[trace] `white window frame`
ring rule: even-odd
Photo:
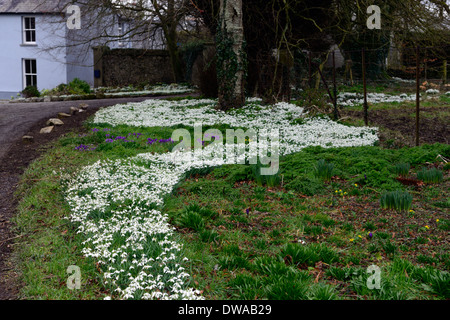
[[[129,48],[130,46],[130,40],[128,39],[122,39],[122,38],[128,31],[128,24],[124,21],[126,20],[120,20],[120,18],[117,24],[118,36],[119,36],[118,45],[119,48]]]
[[[35,86],[37,89],[37,61],[36,59],[32,59],[24,58],[23,60],[22,58],[23,78],[23,88],[25,88],[30,85],[33,86]],[[31,64],[29,72],[27,72],[27,65],[26,67],[27,61],[35,61],[35,69],[34,71]],[[30,79],[32,79],[30,84],[27,83],[27,76],[31,76],[32,78]]]
[[[37,45],[36,44],[36,17],[34,16],[23,16],[22,19],[23,40],[23,44]],[[27,22],[26,24],[27,19],[33,19],[34,23],[34,28],[31,28],[31,24],[28,29],[27,26]],[[27,41],[27,32],[30,32],[31,34],[31,40],[29,41]],[[34,42],[33,40],[34,37]]]

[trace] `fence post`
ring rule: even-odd
[[[424,76],[426,82],[428,78],[428,71],[427,54],[427,49],[425,46],[424,51]]]
[[[420,48],[418,45],[416,48],[416,121],[415,140],[416,146],[419,146],[419,125],[420,95]]]
[[[368,112],[367,93],[366,73],[365,50],[365,49],[363,46],[362,51],[362,68],[363,84],[363,88],[364,100],[363,104],[364,112],[364,122],[367,127],[368,123]]]
[[[446,58],[443,62],[443,68],[442,75],[443,73],[442,79],[442,83],[444,86],[447,82],[447,60]]]
[[[339,117],[337,103],[337,94],[336,75],[336,71],[335,56],[335,52],[334,49],[332,53],[333,71],[333,87],[334,93],[333,91],[334,98],[333,102],[334,108],[334,116],[335,120],[338,120]]]
[[[312,55],[310,50],[308,55],[309,67],[309,76],[308,80],[309,88],[311,88],[312,84],[311,85],[312,79],[312,65],[311,67],[312,61]]]

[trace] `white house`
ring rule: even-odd
[[[81,29],[69,28],[67,22],[72,16],[72,12],[67,12],[68,0],[0,0],[0,75],[0,99],[8,99],[15,96],[27,86],[31,85],[35,86],[40,90],[53,88],[62,83],[70,83],[75,77],[85,81],[94,86],[94,66],[93,47],[106,45],[112,48],[135,48],[162,49],[163,45],[161,36],[152,35],[152,42],[143,31],[140,36],[128,36],[127,32],[133,25],[132,21],[113,14],[109,17],[104,17],[96,22],[96,12],[82,12],[81,19]]]
[[[0,0],[0,29],[2,33],[0,37],[0,99],[5,99],[15,96],[27,86],[34,85],[40,90],[53,88],[62,83],[69,83],[75,76],[93,85],[93,79],[92,58],[87,55],[77,55],[77,48],[68,46],[67,34],[68,30],[63,8],[62,1],[56,0],[37,1],[29,0]]]

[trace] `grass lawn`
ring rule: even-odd
[[[439,156],[450,159],[450,146],[444,143],[424,144],[419,147],[353,146],[308,146],[280,157],[280,169],[274,177],[259,175],[260,165],[238,164],[193,168],[177,175],[176,167],[161,165],[160,170],[171,178],[170,192],[152,189],[159,181],[154,169],[157,157],[171,152],[174,144],[168,141],[174,129],[186,128],[193,134],[192,127],[181,123],[171,126],[134,126],[122,124],[95,123],[91,120],[78,132],[68,134],[47,147],[41,158],[31,164],[23,176],[16,195],[21,199],[14,223],[17,233],[22,236],[15,244],[15,257],[25,285],[21,293],[24,299],[49,299],[158,298],[170,291],[168,283],[179,283],[183,290],[194,290],[205,299],[395,299],[450,299],[449,214],[449,168]],[[81,290],[67,289],[67,269],[71,264],[81,268]],[[130,229],[129,225],[153,226],[144,212],[154,212],[163,231]],[[110,233],[110,222],[126,216],[130,223]],[[381,272],[378,284],[367,271],[368,266],[377,266]],[[440,118],[448,117],[448,101],[443,96]],[[153,267],[142,281],[142,260]],[[398,108],[399,104],[373,106],[381,110]],[[204,106],[204,102],[194,107],[181,109],[187,114]],[[224,131],[232,124],[206,125]],[[154,160],[139,158],[139,154],[146,154]],[[115,177],[105,182],[98,177]],[[164,252],[172,258],[161,259]],[[398,206],[401,196],[406,202]],[[356,124],[348,120],[347,126]],[[149,292],[159,293],[149,297]]]

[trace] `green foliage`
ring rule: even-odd
[[[392,209],[398,211],[407,211],[411,209],[412,203],[412,196],[408,192],[404,191],[396,190],[397,191],[387,192],[381,196],[380,203],[381,208],[386,209]]]
[[[317,194],[321,194],[323,191],[323,181],[315,176],[304,174],[299,174],[294,180],[286,184],[286,189],[293,190],[301,193],[308,196],[312,196]]]
[[[48,91],[47,94],[50,95],[80,95],[87,94],[91,93],[90,85],[85,81],[78,78],[74,78],[70,83],[66,84],[62,83],[53,89]]]
[[[333,175],[334,166],[335,165],[331,163],[327,163],[324,159],[319,159],[315,167],[315,171],[314,172],[316,176],[326,181],[329,181]]]
[[[293,276],[288,278],[282,277],[275,278],[273,283],[266,288],[266,294],[268,299],[273,300],[304,300],[308,299],[307,293],[309,288],[310,282],[305,280],[300,281]]]
[[[283,247],[280,254],[284,258],[289,256],[293,264],[297,265],[306,264],[310,266],[313,266],[319,261],[329,264],[339,261],[339,256],[337,252],[333,249],[324,244],[317,244],[315,243],[307,245],[296,244],[292,243],[289,243]]]
[[[85,81],[78,78],[74,78],[68,85],[70,91],[74,93],[87,94],[91,92],[90,87],[90,85]]]
[[[394,173],[400,176],[405,177],[409,174],[410,166],[410,164],[408,163],[397,163],[393,169]]]
[[[440,272],[438,271],[433,274],[430,278],[431,288],[432,291],[438,295],[446,299],[450,299],[450,273],[446,272]]]
[[[187,210],[187,211],[183,213],[180,219],[180,224],[185,227],[188,228],[192,229],[196,231],[200,231],[204,229],[205,225],[204,219],[201,215],[194,211]]]
[[[322,300],[320,301],[329,300],[337,300],[340,298],[339,297],[334,286],[322,283],[318,283],[311,286],[309,290],[308,295],[309,299],[314,300]]]
[[[258,185],[266,185],[269,187],[274,187],[279,185],[281,181],[280,174],[280,170],[273,174],[265,175],[262,174],[262,169],[267,167],[263,166],[258,160],[258,164],[252,164],[250,165],[252,174],[252,178],[255,180]]]
[[[36,86],[28,86],[21,92],[25,98],[36,97],[40,97],[40,93]]]
[[[443,181],[443,174],[441,170],[434,168],[429,169],[425,168],[421,168],[423,169],[417,173],[417,179],[422,181],[425,183],[438,183]]]
[[[332,277],[340,281],[345,281],[350,279],[355,275],[357,275],[357,272],[355,268],[351,267],[344,267],[342,268],[333,266],[327,270],[325,274],[328,276]]]
[[[200,231],[199,236],[202,242],[214,242],[218,240],[219,238],[219,234],[214,230],[204,229]]]
[[[307,111],[310,116],[315,116],[330,115],[333,111],[333,107],[330,106],[329,101],[329,97],[327,91],[321,88],[319,89],[311,88],[307,88],[300,93],[300,97],[295,102],[298,106],[302,107]]]
[[[219,258],[219,263],[222,268],[231,270],[235,269],[248,268],[250,264],[248,260],[244,257],[233,255],[230,256],[226,255]]]

